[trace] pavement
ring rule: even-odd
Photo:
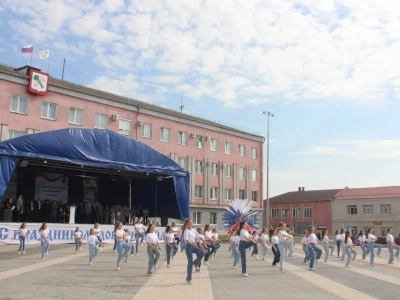
[[[246,278],[241,276],[241,270],[232,269],[232,260],[226,244],[222,245],[214,259],[210,260],[210,266],[202,265],[202,272],[193,272],[193,285],[185,284],[187,262],[185,254],[179,251],[171,264],[171,268],[167,268],[163,252],[160,257],[159,267],[153,276],[146,276],[148,259],[145,246],[139,248],[139,256],[129,257],[128,263],[121,262],[121,271],[116,271],[116,253],[112,253],[112,245],[106,245],[92,266],[88,264],[88,249],[83,246],[81,253],[75,254],[75,245],[51,245],[49,255],[41,260],[39,246],[27,244],[26,255],[17,254],[18,246],[0,246],[0,299],[109,299],[115,297],[119,300],[132,299],[136,300],[147,299],[200,299],[205,300],[222,299],[250,299],[254,300],[275,297],[280,300],[305,299],[315,298],[324,299],[397,299],[400,282],[400,260],[395,259],[393,266],[387,264],[388,252],[384,248],[381,258],[375,257],[375,266],[370,266],[368,260],[361,260],[360,255],[356,260],[356,264],[349,268],[344,268],[344,262],[335,256],[330,256],[327,263],[320,262],[315,265],[316,272],[309,271],[308,266],[302,264],[304,256],[300,248],[295,248],[295,260],[284,259],[285,274],[279,273],[279,268],[271,266],[272,252],[268,252],[266,261],[256,259],[249,254],[247,258],[247,271],[250,276]]]

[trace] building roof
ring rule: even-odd
[[[270,198],[270,204],[279,203],[301,202],[314,201],[329,201],[334,200],[334,197],[343,189],[331,189],[329,190],[319,190],[301,191],[297,191],[285,193],[274,197]]]
[[[49,87],[53,86],[64,89],[85,94],[88,95],[113,101],[130,105],[134,107],[138,107],[161,113],[179,118],[197,122],[201,124],[205,124],[248,135],[258,140],[264,140],[264,137],[257,132],[253,132],[249,130],[245,129],[236,128],[230,125],[225,125],[220,123],[184,113],[145,102],[126,97],[91,88],[52,77],[49,78]],[[22,78],[27,79],[27,75],[23,72],[30,66],[26,66],[16,69],[6,65],[0,64],[0,73],[5,73]]]
[[[400,197],[400,186],[389,186],[385,187],[380,187],[358,188],[352,188],[346,187],[338,193],[335,197],[336,200],[355,199],[367,199],[392,198],[396,198]]]

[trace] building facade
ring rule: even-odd
[[[390,187],[356,188],[351,189],[346,187],[335,196],[335,199],[332,203],[332,215],[334,228],[345,228],[353,232],[353,234],[358,234],[361,229],[366,230],[372,226],[376,236],[385,237],[387,228],[393,228],[394,236],[397,237],[400,232],[400,186],[392,186]]]
[[[341,191],[340,189],[328,190],[316,190],[306,191],[302,188],[298,187],[298,191],[290,192],[270,198],[270,223],[272,227],[276,228],[280,222],[285,222],[288,228],[300,235],[309,225],[313,225],[318,230],[326,229],[330,232],[332,232],[332,202],[336,194],[337,194]]]
[[[212,223],[223,229],[222,217],[224,208],[233,198],[250,199],[254,201],[254,208],[262,209],[263,159],[263,144],[264,140],[262,136],[222,125],[211,121],[129,98],[108,93],[71,83],[51,78],[47,95],[41,96],[29,93],[27,88],[28,84],[27,68],[14,69],[0,64],[0,141],[38,132],[74,127],[108,129],[140,141],[170,157],[191,173],[191,196],[190,200],[191,214],[195,224]]]

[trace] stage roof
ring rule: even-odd
[[[189,217],[189,203],[190,187],[189,173],[178,164],[168,157],[154,149],[138,141],[109,130],[95,129],[74,129],[70,128],[33,134],[0,142],[0,199],[3,197],[15,168],[24,163],[29,163],[29,159],[66,163],[78,166],[83,170],[87,167],[105,170],[107,169],[129,175],[140,174],[154,176],[154,180],[158,180],[160,185],[165,186],[165,190],[169,191],[168,195],[163,194],[157,210],[161,213],[156,216],[181,219]]]

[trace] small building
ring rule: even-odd
[[[400,186],[389,186],[387,187],[353,188],[346,187],[335,196],[335,199],[332,203],[332,210],[333,228],[344,228],[351,231],[356,235],[362,229],[366,230],[370,227],[374,228],[375,236],[385,237],[387,228],[393,228],[393,234],[396,238],[400,232]]]
[[[299,187],[297,191],[290,192],[270,198],[270,223],[272,227],[277,227],[280,222],[285,222],[290,229],[297,233],[302,233],[309,225],[313,225],[318,230],[326,229],[330,232],[332,232],[332,203],[335,197],[342,189],[320,190],[315,190],[305,191],[304,187]],[[264,201],[264,207],[266,207],[266,201]]]

